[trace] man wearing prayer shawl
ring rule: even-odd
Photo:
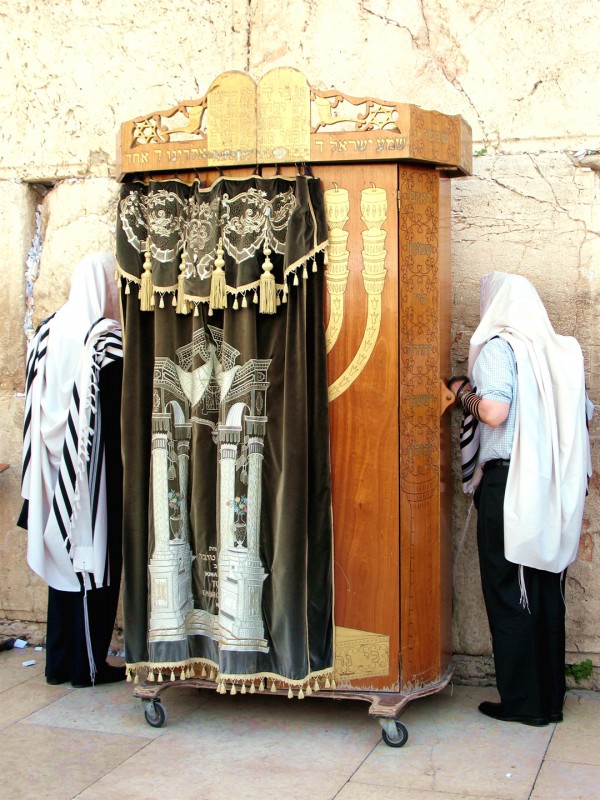
[[[565,686],[565,609],[564,592],[566,569],[576,558],[591,460],[587,425],[594,408],[586,398],[582,350],[574,338],[555,334],[536,289],[522,276],[491,272],[481,278],[480,324],[470,340],[469,375],[451,379],[449,386],[466,412],[461,441],[465,491],[473,491],[478,515],[477,533],[482,587],[492,638],[499,702],[481,702],[479,711],[495,719],[539,726],[562,721]]]
[[[122,350],[118,295],[114,278],[116,263],[111,253],[98,253],[85,258],[74,270],[68,303],[41,323],[28,346],[22,478],[23,509],[18,524],[28,530],[27,563],[49,586],[46,647],[46,681],[52,685],[70,681],[77,687],[125,679],[125,669],[106,663],[116,612],[121,574],[122,470],[120,447],[120,406],[122,375]]]

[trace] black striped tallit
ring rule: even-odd
[[[479,421],[469,412],[465,410],[461,425],[460,436],[460,450],[463,492],[471,492],[475,489],[472,483],[478,459],[480,440],[480,434]],[[472,391],[476,392],[475,387]]]
[[[99,375],[101,368],[122,357],[122,344],[120,332],[107,328],[114,323],[100,318],[90,328],[84,340],[84,347],[92,346],[91,368],[84,385],[80,375],[74,382],[68,413],[61,462],[47,525],[55,525],[60,532],[67,552],[71,551],[71,523],[77,504],[77,480],[83,478],[87,480],[90,495],[93,539],[95,530],[98,506],[98,493],[103,466],[104,452],[99,397]],[[26,481],[31,459],[31,423],[34,380],[43,375],[48,341],[53,314],[40,323],[32,340],[26,365],[26,379],[22,484]],[[82,588],[95,588],[93,575],[77,575]],[[87,420],[82,429],[81,414],[87,415]]]

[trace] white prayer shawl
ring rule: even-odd
[[[542,303],[533,286],[522,276],[491,272],[481,278],[481,322],[472,337],[469,355],[469,375],[484,344],[496,335],[509,342],[516,356],[518,388],[515,431],[504,504],[505,557],[515,564],[560,573],[576,559],[588,478],[591,473],[591,456],[586,422],[584,369],[582,352],[576,338],[555,334]]]
[[[52,588],[64,591],[77,591],[103,585],[107,569],[106,483],[101,442],[98,385],[100,368],[122,356],[121,331],[118,321],[118,297],[114,283],[115,259],[110,253],[87,256],[74,271],[69,301],[57,312],[40,325],[28,348],[22,481],[22,496],[28,500],[28,564]]]

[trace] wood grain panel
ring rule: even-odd
[[[380,329],[370,356],[347,389],[330,402],[331,444],[335,549],[335,618],[337,626],[388,635],[390,644],[390,668],[389,675],[351,681],[353,687],[394,689],[398,682],[399,614],[398,460],[398,338],[397,168],[394,164],[321,167],[316,171],[326,191],[337,186],[347,191],[350,205],[349,220],[343,227],[348,231],[349,271],[344,299],[343,322],[339,336],[328,357],[329,385],[334,384],[353,361],[376,314],[372,296],[366,292],[363,273],[366,267],[363,232],[368,229],[361,216],[361,194],[373,186],[385,190],[387,197],[386,218],[379,227],[386,235],[384,240],[386,273],[381,296]]]
[[[440,670],[443,675],[451,661],[452,653],[451,633],[452,617],[452,464],[453,453],[451,447],[450,413],[448,409],[440,418],[440,477],[439,481],[440,501],[440,610]],[[439,190],[439,274],[440,296],[439,314],[440,376],[445,383],[450,376],[451,355],[451,181],[447,178],[440,175]]]
[[[439,322],[441,293],[439,267],[440,243],[439,216],[439,176],[435,171],[401,166],[399,170],[400,200],[400,413],[401,549],[401,684],[403,689],[413,689],[438,680],[441,676],[440,651],[440,517],[439,498],[440,458],[439,433],[440,399],[439,389],[440,349]]]

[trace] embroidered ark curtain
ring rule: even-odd
[[[124,613],[126,656],[131,675],[148,669],[148,679],[185,679],[194,674],[210,676],[224,692],[225,682],[253,691],[267,683],[301,690],[329,680],[333,666],[332,536],[327,384],[323,316],[323,252],[328,237],[320,181],[308,176],[262,178],[255,175],[238,179],[220,177],[208,188],[198,181],[135,181],[123,185],[118,207],[117,249],[124,318],[123,454],[125,475],[124,572]]]

